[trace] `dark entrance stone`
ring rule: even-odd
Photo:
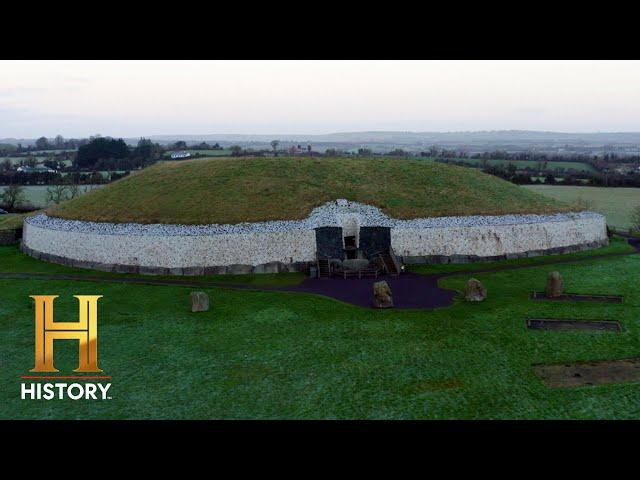
[[[331,258],[344,259],[342,231],[342,227],[319,227],[315,229],[316,235],[316,245],[318,256],[324,258],[328,257]]]
[[[388,252],[391,246],[390,227],[367,227],[361,226],[359,236],[360,236],[359,247],[360,251],[363,252],[364,256],[369,259],[376,254],[382,252]]]

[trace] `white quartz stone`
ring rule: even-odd
[[[192,225],[140,224],[129,223],[121,224],[74,221],[40,215],[25,218],[24,242],[27,247],[35,251],[88,262],[173,268],[199,266],[220,266],[236,264],[256,265],[276,261],[287,263],[314,260],[316,251],[315,228],[325,226],[338,226],[351,229],[367,226],[385,226],[391,228],[391,245],[398,256],[439,255],[467,255],[492,256],[606,241],[606,221],[602,215],[591,212],[545,215],[518,215],[443,217],[406,220],[392,219],[375,207],[345,200],[327,203],[313,210],[308,218],[303,220],[226,224]]]

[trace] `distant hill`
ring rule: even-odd
[[[428,144],[441,143],[516,143],[523,142],[528,143],[535,142],[552,143],[627,144],[640,144],[640,132],[618,132],[574,133],[516,130],[503,130],[499,131],[439,132],[412,132],[390,131],[352,132],[342,132],[317,135],[283,134],[259,135],[234,134],[180,135],[152,135],[151,139],[164,142],[180,140],[189,141],[220,141],[244,143],[249,142],[256,142],[263,143],[275,139],[282,141],[324,143],[391,143],[400,145],[404,144],[411,145],[418,143]]]
[[[435,145],[458,147],[466,146],[479,150],[514,147],[521,150],[539,146],[554,149],[568,145],[588,148],[612,145],[622,147],[635,146],[640,147],[640,132],[612,132],[578,133],[518,130],[499,130],[493,131],[426,132],[388,131],[342,132],[324,134],[174,134],[144,136],[162,144],[168,144],[180,140],[193,144],[203,142],[219,142],[228,146],[232,144],[251,145],[261,148],[269,147],[269,141],[276,139],[280,141],[280,145],[311,142],[314,146],[323,145],[328,146],[332,145],[356,147],[362,145],[381,148],[408,147],[420,148]],[[33,145],[36,139],[0,138],[0,143],[16,145],[20,143],[24,146]],[[124,139],[128,144],[135,145],[140,137],[129,137]]]

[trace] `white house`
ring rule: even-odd
[[[172,152],[171,155],[171,159],[180,159],[187,158],[191,156],[191,153],[184,151],[178,151],[176,152]]]
[[[49,168],[50,167],[40,166],[33,167],[25,166],[21,166],[17,168],[17,172],[26,173],[57,173],[57,170]]]

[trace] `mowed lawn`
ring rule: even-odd
[[[0,280],[0,418],[193,419],[283,418],[290,419],[412,419],[501,419],[547,418],[572,419],[617,419],[640,418],[640,383],[550,389],[533,374],[532,363],[624,358],[640,356],[640,255],[630,255],[557,266],[570,292],[625,295],[624,304],[529,301],[529,291],[542,288],[553,265],[474,275],[489,288],[486,302],[469,304],[457,300],[453,306],[429,311],[369,310],[308,294],[208,289],[213,305],[208,313],[189,312],[189,288],[30,280]],[[99,304],[99,361],[105,375],[112,375],[111,400],[90,402],[66,400],[20,401],[20,376],[27,374],[34,362],[34,312],[29,294],[56,294],[56,321],[77,319],[76,294],[104,294]],[[577,331],[531,331],[524,326],[526,316],[619,320],[624,328],[621,333]],[[76,367],[75,342],[61,342],[56,347],[55,365],[64,373]],[[461,291],[469,275],[459,275],[440,280],[443,287]]]
[[[607,217],[607,223],[611,226],[622,229],[627,229],[631,227],[631,213],[635,207],[640,207],[640,188],[616,188],[594,187],[538,185],[527,185],[526,188],[554,199],[565,202],[577,202],[585,207],[603,214]]]
[[[390,217],[405,218],[456,215],[523,213],[545,213],[571,210],[573,206],[560,203],[498,178],[469,168],[417,160],[366,158],[230,158],[189,160],[157,164],[68,202],[49,208],[51,216],[93,221],[190,224],[235,223],[306,218],[316,206],[341,198],[377,206]]]

